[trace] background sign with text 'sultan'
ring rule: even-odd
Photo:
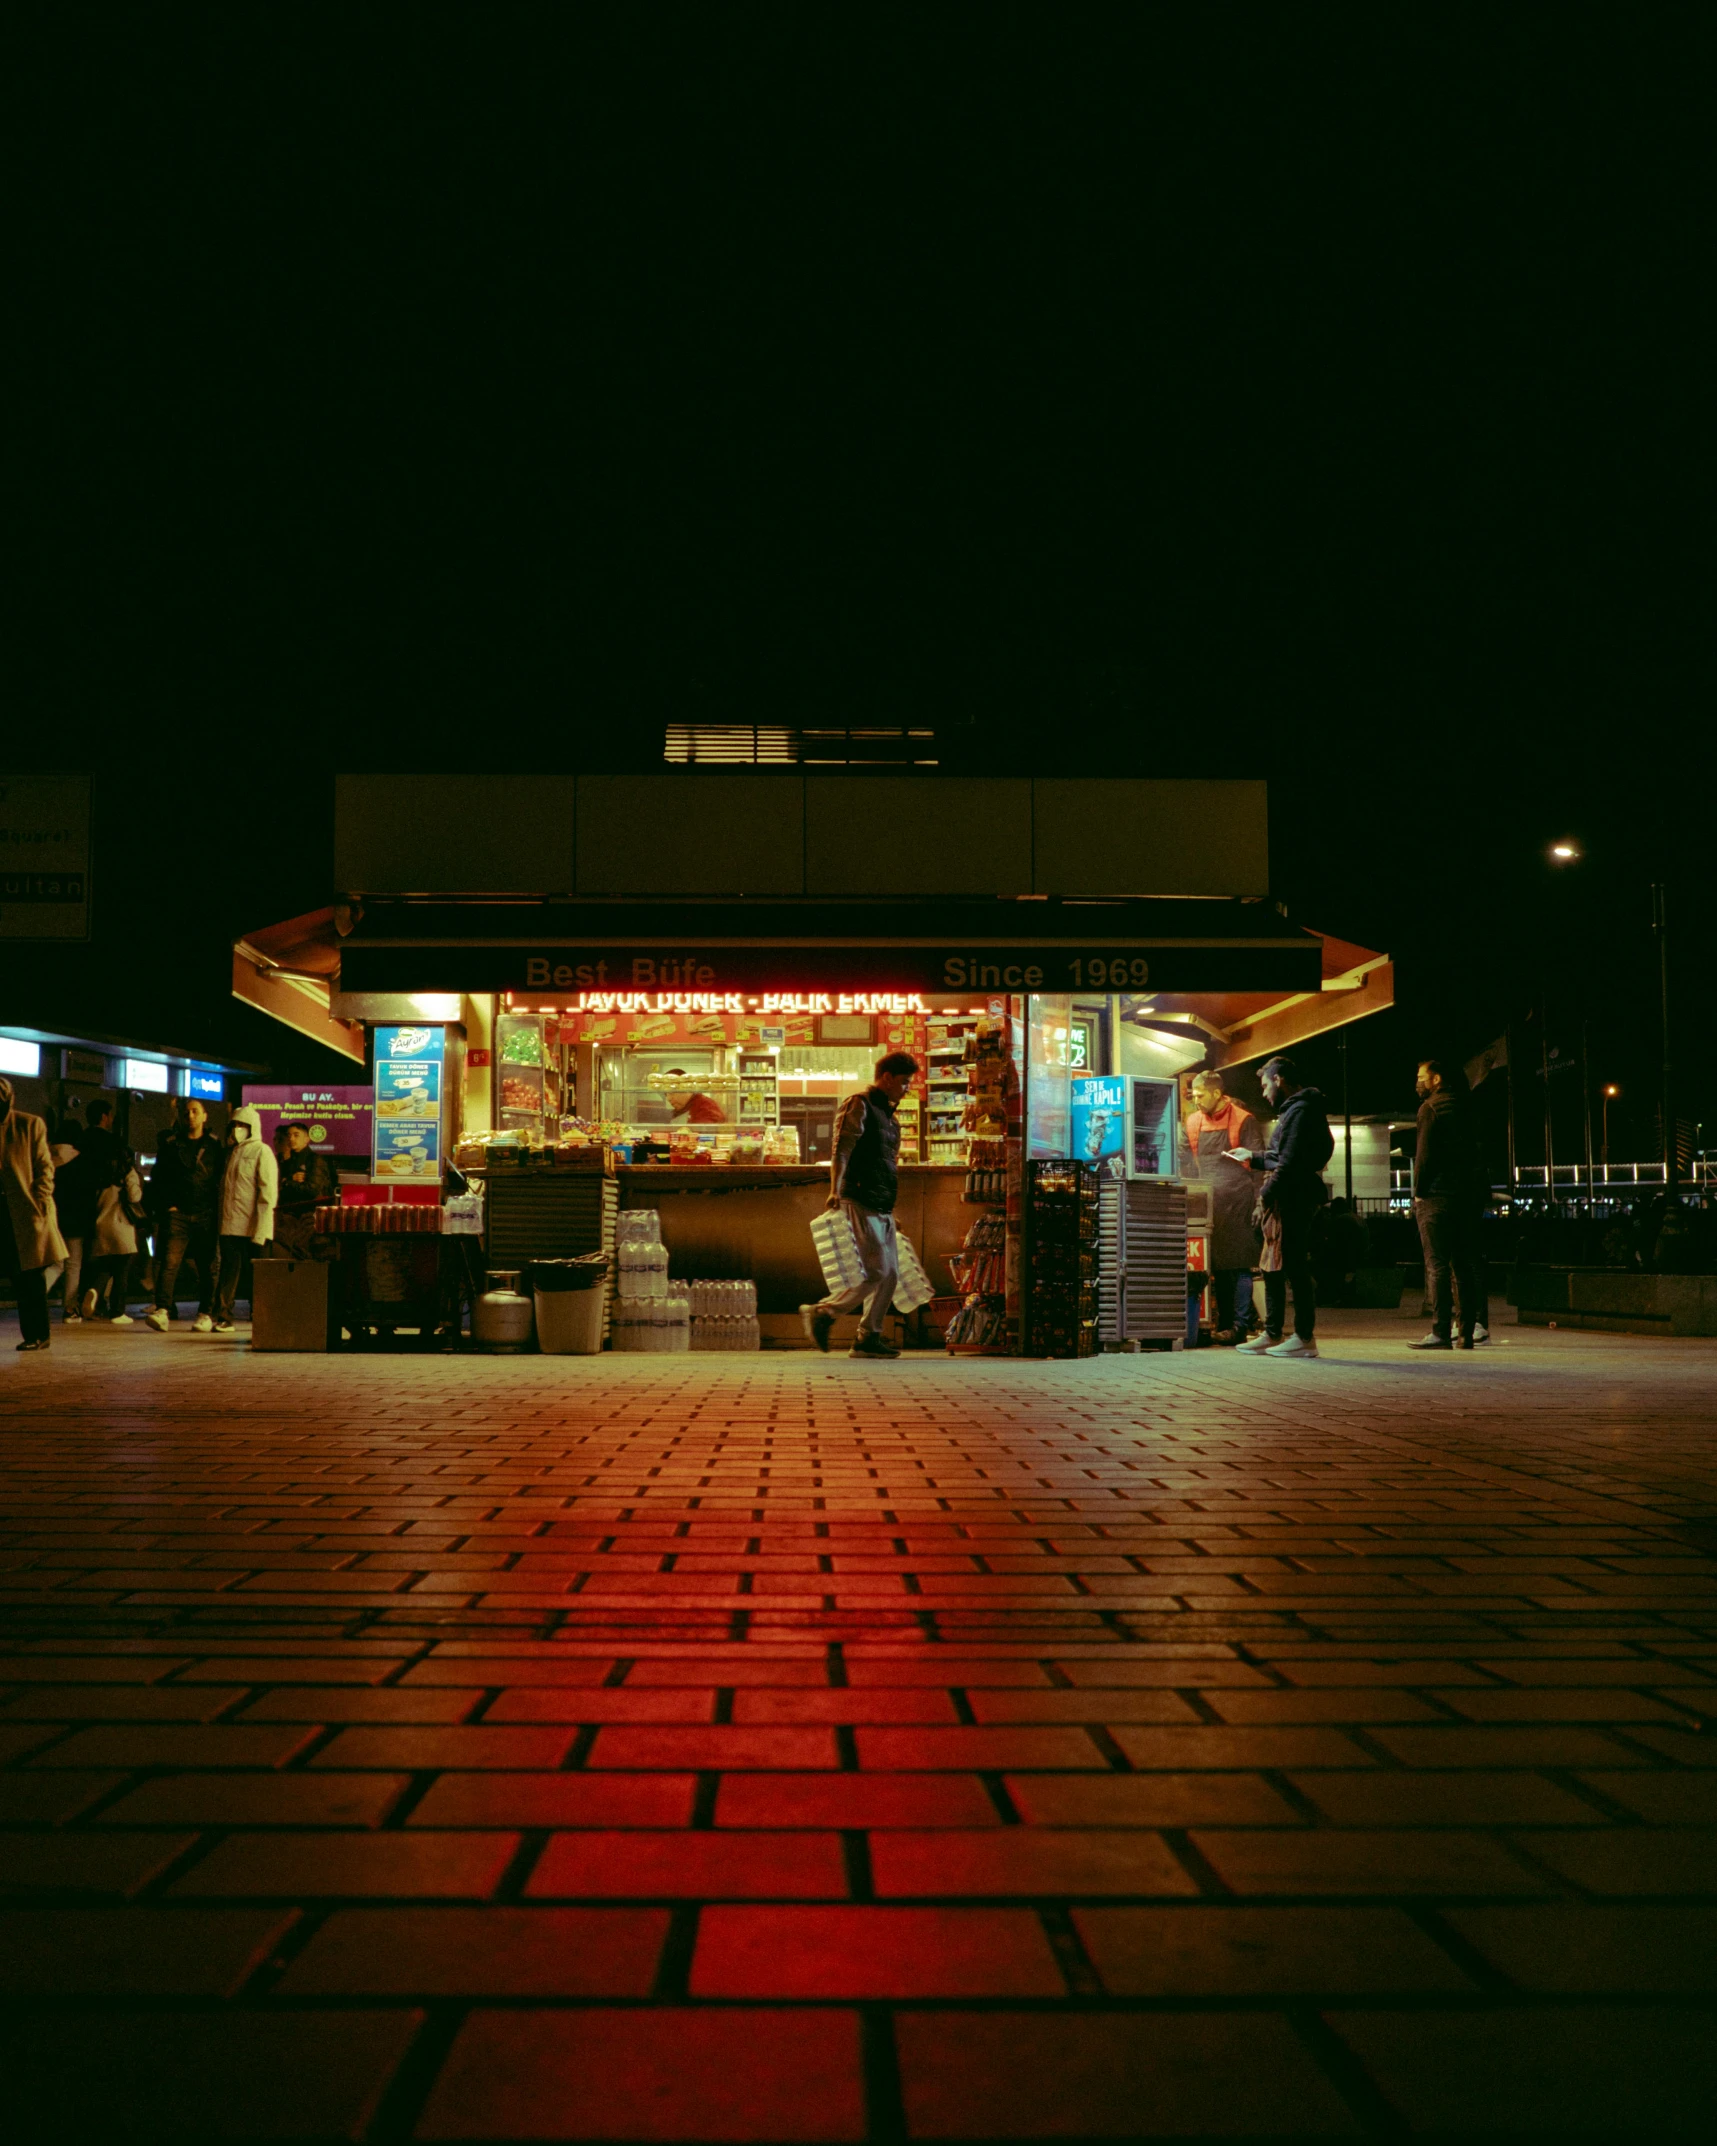
[[[90,850],[90,779],[85,775],[60,776],[0,776],[0,939],[83,940],[89,937]]]

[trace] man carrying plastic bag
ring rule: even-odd
[[[819,1303],[800,1307],[806,1333],[827,1354],[834,1317],[864,1307],[859,1334],[850,1354],[855,1358],[894,1359],[901,1353],[882,1333],[884,1321],[894,1301],[901,1268],[893,1211],[897,1198],[899,1130],[895,1109],[919,1069],[907,1052],[892,1052],[877,1061],[873,1086],[844,1100],[836,1127],[830,1200],[812,1232],[832,1291]],[[850,1227],[850,1251],[841,1232],[842,1216]]]

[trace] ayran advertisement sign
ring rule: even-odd
[[[246,1084],[243,1100],[258,1110],[262,1137],[271,1143],[281,1122],[302,1123],[308,1128],[310,1149],[337,1162],[368,1170],[373,1152],[373,1089],[367,1086],[259,1086]]]
[[[441,1144],[445,1032],[440,1026],[382,1026],[375,1029],[375,1095],[372,1178],[377,1183],[439,1183],[442,1167]]]

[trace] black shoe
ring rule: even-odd
[[[821,1352],[828,1353],[830,1344],[830,1336],[834,1322],[834,1315],[813,1305],[802,1305],[801,1318],[807,1335]]]
[[[902,1352],[878,1333],[862,1333],[849,1352],[850,1357],[889,1360],[897,1359]]]
[[[1406,1344],[1409,1349],[1417,1351],[1449,1351],[1453,1346],[1451,1339],[1431,1333],[1419,1340]]]
[[[1471,1352],[1475,1345],[1473,1337],[1462,1336],[1454,1345],[1458,1350]]]
[[[24,1340],[15,1346],[18,1353],[44,1351],[50,1348],[50,1340],[45,1338],[40,1340]]]

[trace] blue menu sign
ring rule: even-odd
[[[380,1183],[406,1182],[439,1183],[441,1172],[441,1142],[445,1033],[439,1026],[378,1027],[375,1031],[375,1067],[372,1181]]]
[[[1071,1149],[1074,1159],[1100,1164],[1108,1174],[1119,1175],[1126,1150],[1126,1082],[1121,1078],[1076,1074],[1071,1080]]]

